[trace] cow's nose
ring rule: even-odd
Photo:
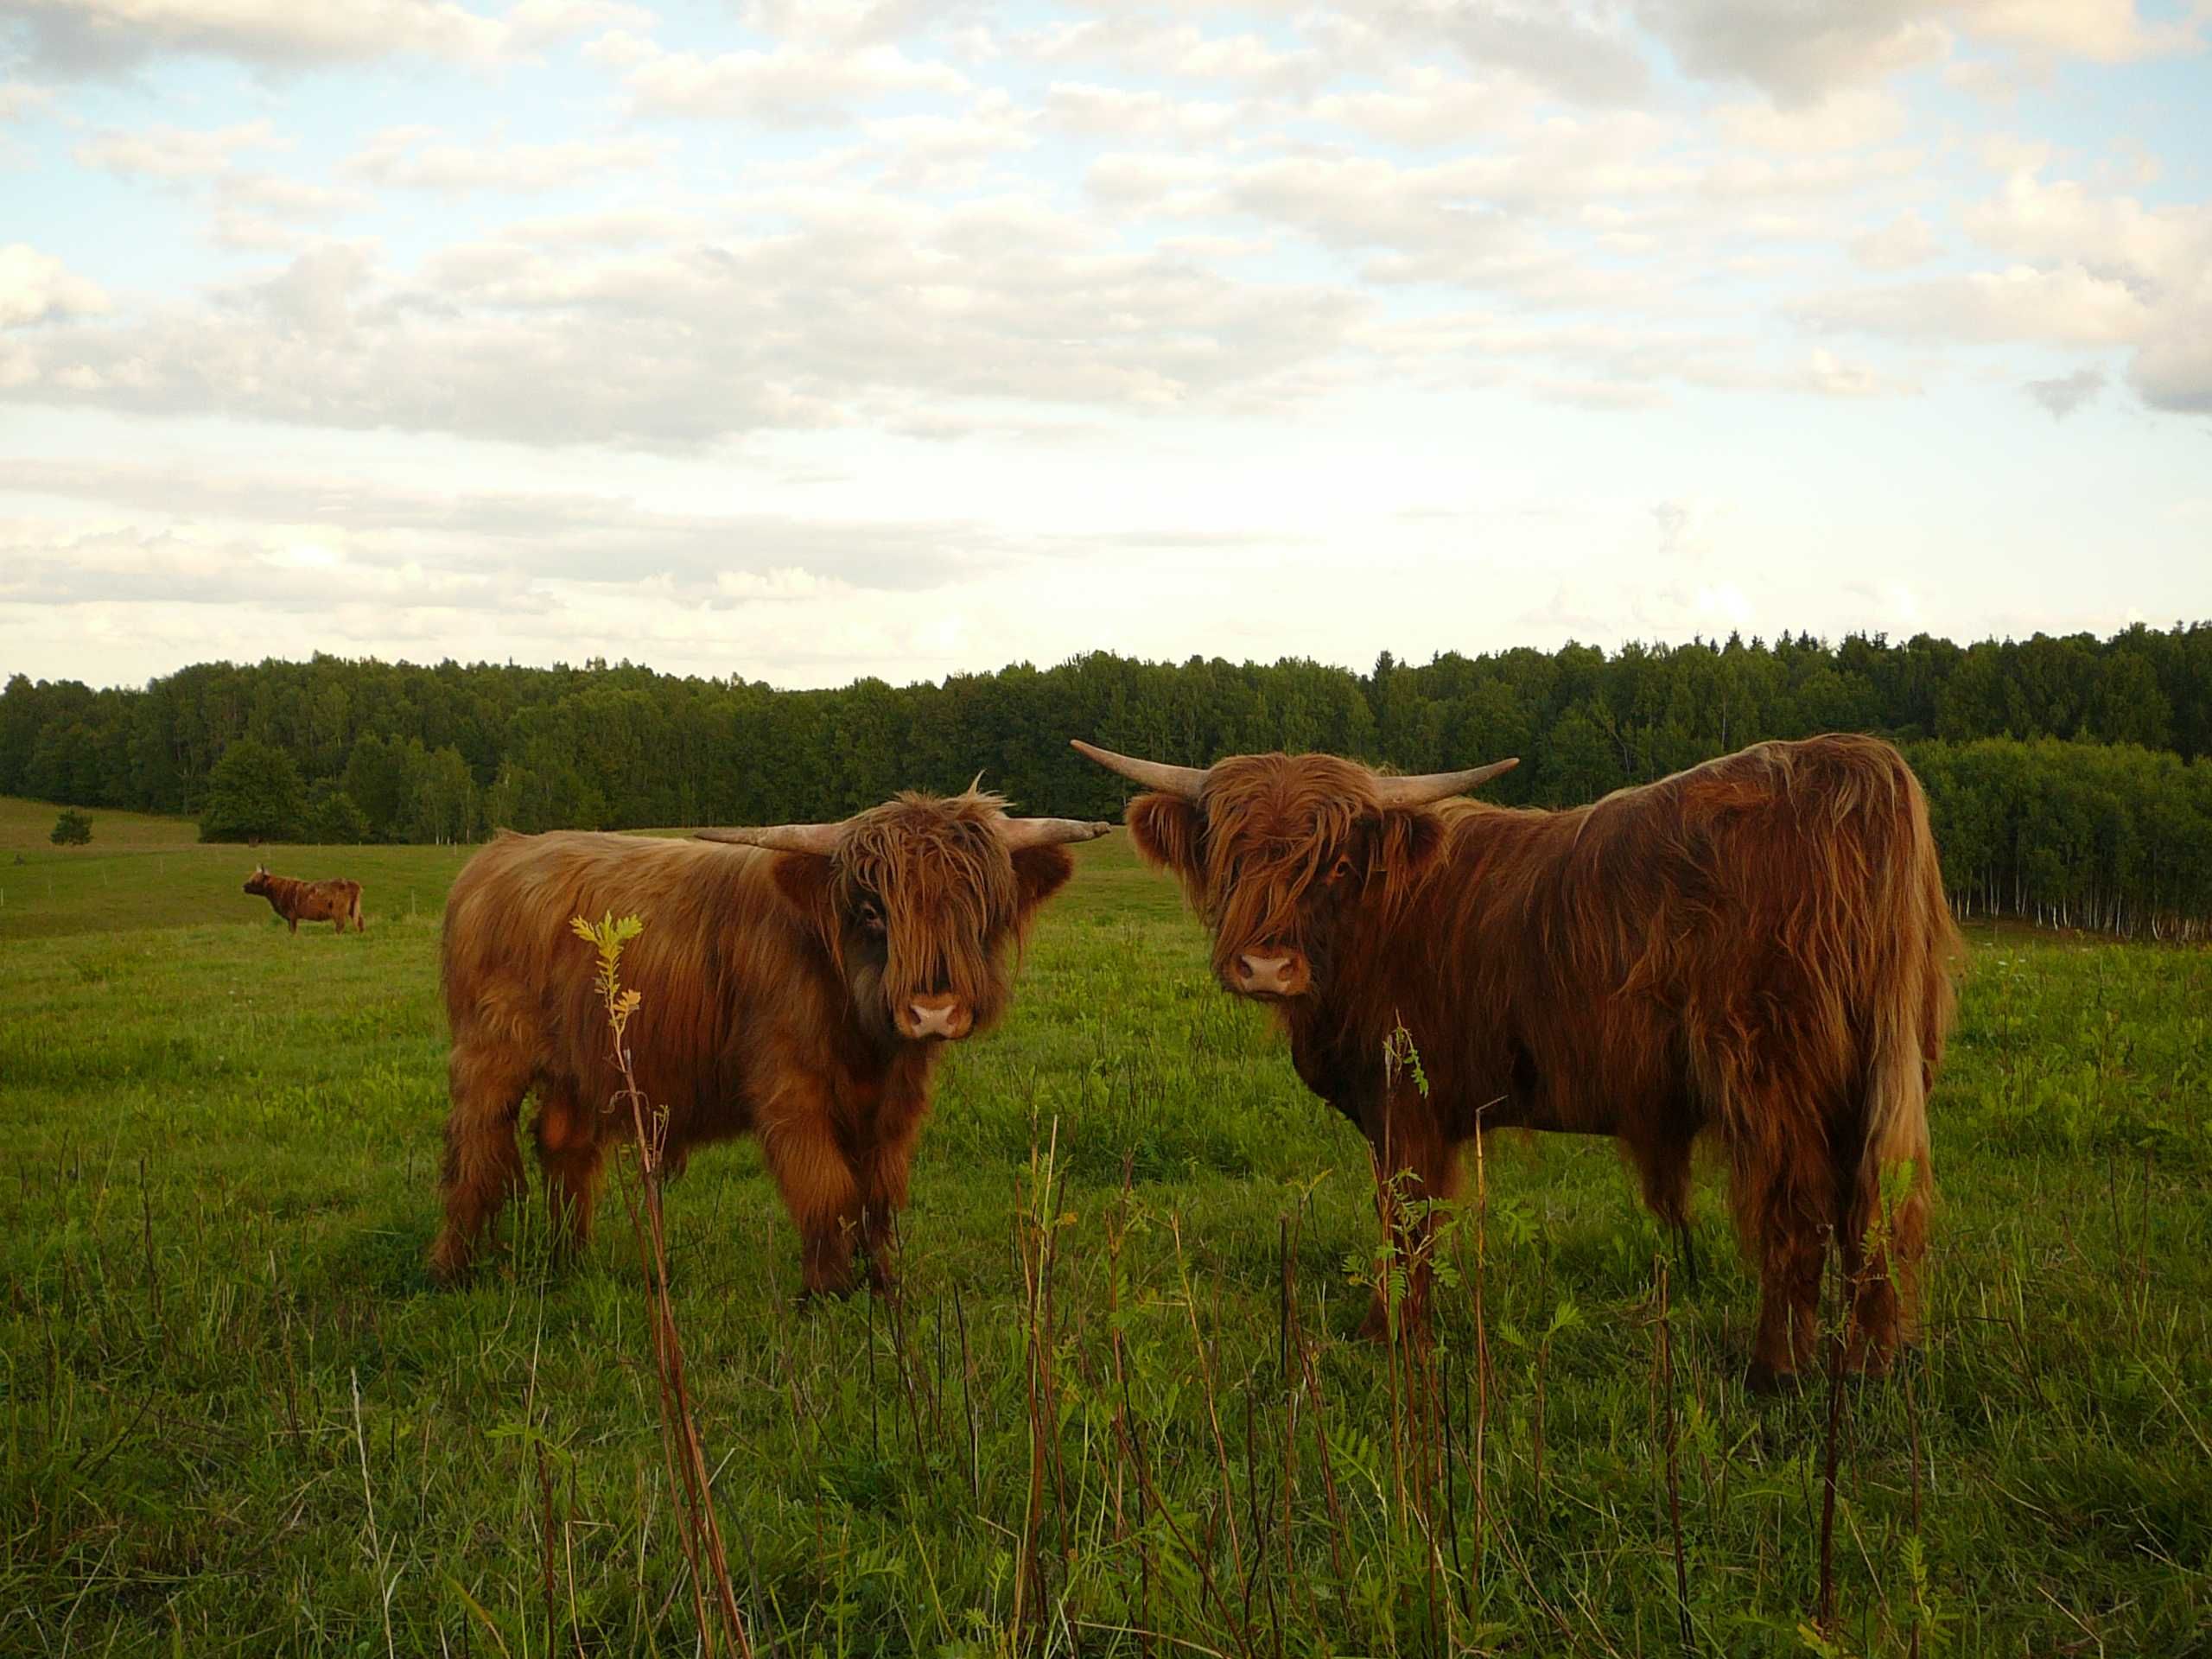
[[[1243,988],[1255,993],[1284,995],[1290,991],[1294,958],[1288,955],[1262,955],[1248,953],[1241,956],[1238,962]]]
[[[948,995],[916,998],[909,1005],[911,1036],[918,1039],[935,1037],[954,1040],[967,1034],[972,1024],[972,1016],[957,998]]]

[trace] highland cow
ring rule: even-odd
[[[453,1036],[442,1187],[446,1219],[430,1255],[433,1272],[450,1280],[470,1266],[483,1227],[523,1179],[516,1135],[524,1096],[535,1091],[537,1151],[563,1249],[587,1236],[603,1153],[629,1132],[629,1116],[607,1109],[621,1088],[589,950],[570,932],[571,917],[636,914],[645,927],[621,958],[622,983],[643,996],[629,1034],[637,1086],[665,1124],[664,1150],[674,1169],[701,1143],[753,1133],[801,1238],[804,1290],[835,1294],[852,1287],[856,1246],[873,1286],[888,1281],[893,1222],[907,1198],[909,1168],[943,1044],[988,1029],[1008,1005],[1011,951],[1035,912],[1072,874],[1066,844],[1107,833],[1109,824],[1007,817],[1000,797],[971,791],[944,799],[908,793],[842,823],[705,831],[689,842],[591,833],[504,834],[473,858],[453,886],[444,918],[442,981]]]
[[[296,934],[300,921],[331,921],[340,933],[350,921],[357,932],[365,931],[359,882],[340,879],[308,881],[271,874],[264,867],[257,867],[244,885],[245,894],[265,896],[276,914],[289,923],[290,932]]]
[[[1515,762],[1425,777],[1390,777],[1325,754],[1233,756],[1201,770],[1077,748],[1151,791],[1129,803],[1127,822],[1142,856],[1173,871],[1213,934],[1213,969],[1226,988],[1275,1007],[1302,1080],[1363,1130],[1384,1174],[1421,1198],[1449,1197],[1464,1141],[1499,1127],[1611,1135],[1637,1167],[1647,1205],[1685,1236],[1693,1142],[1709,1135],[1726,1160],[1738,1234],[1763,1290],[1748,1378],[1762,1388],[1801,1371],[1815,1353],[1821,1280],[1829,1248],[1839,1249],[1850,1289],[1853,1366],[1884,1370],[1910,1329],[1932,1189],[1925,1105],[1951,1018],[1957,936],[1946,906],[1922,789],[1897,750],[1870,737],[1834,735],[1760,745],[1567,811],[1510,810],[1453,799]],[[1384,1060],[1402,1030],[1417,1051],[1429,1092],[1421,1095]],[[1419,1323],[1427,1275],[1415,1270],[1408,1311]],[[1379,1291],[1367,1333],[1386,1328]]]

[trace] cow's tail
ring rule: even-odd
[[[1917,1315],[1920,1271],[1934,1198],[1927,1101],[1954,1012],[1953,974],[1961,944],[1945,899],[1923,794],[1908,772],[1902,803],[1902,844],[1889,850],[1887,902],[1877,910],[1890,947],[1873,989],[1865,1077],[1864,1138],[1841,1218],[1852,1241],[1865,1248],[1859,1271],[1872,1281],[1859,1300],[1863,1319],[1891,1328],[1862,1332],[1884,1348],[1912,1332]]]
[[[356,883],[351,889],[349,902],[348,918],[357,933],[365,931],[365,923],[363,912],[360,887]]]

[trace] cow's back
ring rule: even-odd
[[[571,918],[638,916],[644,931],[625,948],[620,970],[622,983],[642,999],[627,1033],[639,1084],[652,1103],[670,1111],[674,1140],[740,1128],[706,1121],[731,1103],[738,1080],[733,1071],[748,1024],[766,1020],[775,991],[803,988],[816,965],[804,958],[810,947],[767,874],[772,855],[690,842],[561,830],[537,836],[503,833],[468,861],[449,893],[442,940],[442,988],[456,1044],[488,1043],[527,1054],[532,1075],[575,1093],[585,1105],[602,1105],[620,1087],[592,946],[575,935]]]
[[[1757,745],[1639,789],[1621,791],[1591,808],[1556,887],[1563,931],[1573,938],[1586,991],[1611,991],[1651,1011],[1654,1030],[1672,1025],[1692,1056],[1751,1030],[1787,1025],[1810,1071],[1841,1090],[1857,1086],[1872,1012],[1903,980],[1932,986],[1937,1030],[1948,1016],[1942,968],[1955,939],[1943,902],[1923,795],[1904,758],[1888,743],[1860,735],[1834,735]]]
[[[1529,1096],[1534,1115],[1573,1127],[1610,1126],[1623,1101],[1680,1093],[1713,1045],[1782,1020],[1796,1026],[1826,1077],[1855,1076],[1869,1012],[1906,978],[1923,987],[1934,1032],[1948,1018],[1947,961],[1953,942],[1920,788],[1900,754],[1879,739],[1834,736],[1758,745],[1574,810],[1549,812],[1464,804],[1446,807],[1453,842],[1421,893],[1423,926],[1395,942],[1362,996],[1357,1024],[1385,1033],[1402,1013],[1455,1039],[1468,1092]]]

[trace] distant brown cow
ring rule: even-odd
[[[1762,1387],[1796,1372],[1813,1356],[1822,1262],[1835,1240],[1853,1289],[1854,1365],[1882,1369],[1910,1328],[1931,1190],[1925,1103],[1952,1013],[1951,968],[1957,947],[1919,784],[1894,748],[1868,737],[1829,736],[1760,745],[1582,808],[1548,813],[1450,800],[1515,762],[1422,778],[1395,778],[1324,754],[1236,756],[1197,770],[1077,748],[1153,791],[1131,801],[1127,821],[1141,855],[1173,870],[1213,931],[1215,973],[1230,990],[1274,1004],[1306,1084],[1362,1128],[1389,1174],[1409,1171],[1416,1195],[1449,1195],[1461,1143],[1484,1129],[1516,1128],[1615,1135],[1638,1168],[1647,1204],[1666,1221],[1685,1222],[1693,1140],[1710,1131],[1728,1160],[1737,1230],[1763,1284],[1750,1380]],[[1417,1046],[1429,1094],[1385,1079],[1384,1047],[1402,1025]],[[1862,1251],[1886,1173],[1910,1164],[1885,1250]]]
[[[523,1179],[516,1130],[524,1094],[536,1091],[537,1157],[567,1248],[586,1236],[604,1148],[629,1133],[628,1118],[607,1109],[620,1087],[590,950],[570,932],[570,917],[637,914],[645,928],[622,957],[621,980],[644,999],[629,1030],[637,1081],[648,1103],[666,1113],[666,1147],[675,1166],[698,1144],[753,1132],[803,1240],[803,1285],[809,1294],[849,1289],[857,1244],[877,1285],[888,1276],[892,1221],[907,1198],[908,1172],[941,1045],[991,1027],[1011,995],[1009,952],[1038,906],[1069,880],[1073,863],[1063,844],[1106,833],[1109,824],[1007,817],[1000,797],[972,791],[944,799],[906,793],[843,823],[706,831],[691,842],[573,832],[501,836],[472,859],[453,887],[444,918],[442,981],[453,1036],[442,1187],[446,1221],[429,1256],[433,1273],[448,1280],[468,1268],[482,1228]]]
[[[273,874],[259,866],[244,885],[245,893],[265,896],[277,915],[286,920],[296,935],[300,921],[331,921],[340,933],[350,921],[357,932],[365,931],[359,882],[341,879],[307,881]]]

